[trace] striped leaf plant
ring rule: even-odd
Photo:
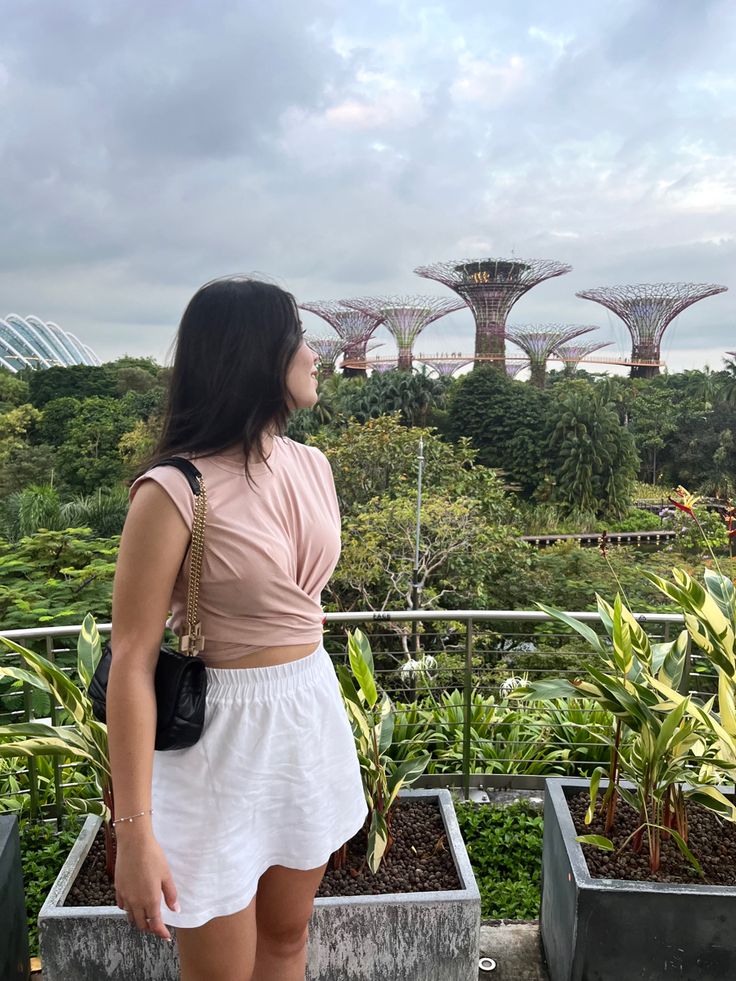
[[[4,647],[18,655],[25,666],[0,665],[0,676],[21,684],[26,684],[47,694],[60,709],[59,721],[54,725],[44,721],[21,722],[0,726],[0,758],[29,759],[39,757],[56,757],[81,761],[91,771],[97,792],[96,797],[77,796],[64,801],[68,809],[79,814],[101,814],[105,821],[108,873],[114,868],[114,854],[110,824],[113,803],[106,727],[94,717],[87,689],[101,654],[101,642],[94,618],[88,614],[84,620],[77,644],[77,673],[80,686],[53,662],[1,635],[0,640]]]
[[[639,813],[640,825],[627,840],[636,851],[641,850],[646,835],[651,871],[660,869],[662,837],[672,837],[684,855],[699,872],[700,867],[688,844],[685,802],[688,798],[735,822],[736,808],[716,787],[697,780],[699,775],[718,772],[724,762],[712,726],[705,721],[709,706],[700,707],[690,695],[676,695],[682,681],[688,638],[686,629],[672,642],[654,644],[618,595],[613,606],[597,596],[598,609],[608,642],[585,624],[560,611],[539,604],[544,611],[585,638],[597,659],[584,664],[586,675],[580,679],[545,679],[512,691],[511,697],[533,700],[587,697],[612,714],[617,723],[609,735],[611,760],[607,771],[599,766],[592,774],[586,824],[592,822],[602,777],[609,778],[604,798],[607,835],[614,824],[616,800],[622,799]],[[577,840],[611,850],[614,846],[606,835],[581,835]]]
[[[393,806],[402,787],[411,785],[425,770],[431,757],[416,744],[411,755],[397,763],[389,755],[394,739],[395,710],[386,692],[380,692],[375,677],[373,656],[367,637],[359,630],[348,633],[348,655],[350,670],[344,665],[337,665],[336,669],[342,697],[349,716],[354,734],[370,821],[366,859],[369,868],[374,874],[379,869],[383,856],[390,850],[393,840],[390,830]],[[335,855],[334,862],[336,869],[344,863],[346,857],[344,845]]]

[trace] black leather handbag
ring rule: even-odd
[[[205,663],[197,656],[204,647],[204,639],[201,634],[198,610],[207,502],[205,486],[200,471],[188,460],[177,456],[162,461],[154,466],[174,466],[186,476],[195,498],[195,504],[190,555],[186,623],[180,638],[178,651],[162,644],[159,651],[154,680],[157,711],[155,750],[170,750],[187,748],[197,742],[203,730],[207,680]],[[95,717],[102,722],[106,722],[106,701],[112,650],[109,642],[105,648],[90,683],[88,692],[91,700]]]

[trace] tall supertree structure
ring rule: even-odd
[[[483,358],[493,358],[492,364],[503,370],[505,361],[505,349],[504,340],[506,320],[513,305],[529,290],[543,281],[569,272],[572,266],[552,260],[483,258],[445,261],[417,267],[414,272],[422,277],[439,281],[460,295],[473,312],[476,325],[475,350],[476,364]]]
[[[530,381],[535,387],[544,388],[546,381],[546,361],[559,346],[577,337],[596,329],[592,326],[579,326],[555,324],[508,328],[505,336],[522,349],[529,359],[531,374]]]
[[[514,379],[521,371],[529,366],[529,362],[522,360],[517,362],[507,362],[505,370],[510,379]]]
[[[299,304],[300,308],[316,314],[326,321],[345,342],[345,362],[364,362],[367,354],[366,344],[382,321],[381,318],[347,306],[342,301],[315,301]],[[342,369],[345,376],[366,376],[366,368],[347,366]]]
[[[345,342],[339,337],[327,337],[311,335],[307,335],[306,340],[308,344],[319,356],[318,368],[323,377],[328,377],[334,374],[337,359],[344,348]]]
[[[689,306],[703,299],[726,291],[728,287],[711,284],[678,283],[657,283],[595,288],[578,292],[578,297],[595,301],[608,308],[623,320],[632,337],[631,377],[652,377],[658,374],[660,369],[660,346],[664,332],[674,318]]]
[[[394,359],[389,359],[383,360],[372,362],[371,364],[372,370],[381,373],[397,369],[398,361]]]
[[[555,348],[553,354],[563,362],[566,372],[573,374],[577,369],[580,362],[591,354],[603,348],[610,346],[612,342],[591,342],[579,344],[562,344]]]
[[[421,354],[416,358],[417,361],[432,368],[442,377],[450,377],[461,368],[474,362],[472,358],[463,358],[461,354],[453,354],[447,355],[441,355],[433,357],[426,357]]]
[[[464,301],[430,296],[397,296],[395,297],[366,297],[342,301],[348,306],[380,319],[396,341],[398,348],[398,370],[412,371],[412,348],[415,340],[426,326],[440,318],[465,306]]]

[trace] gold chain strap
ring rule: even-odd
[[[207,496],[204,482],[200,475],[199,480],[200,492],[195,498],[195,505],[193,521],[189,568],[189,580],[187,594],[186,628],[179,641],[179,652],[195,657],[204,647],[204,639],[201,634],[201,629],[198,612],[201,575],[204,547],[204,539],[207,505]]]

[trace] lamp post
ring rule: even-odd
[[[421,521],[422,481],[424,460],[423,449],[423,437],[420,437],[418,452],[418,474],[417,497],[416,520],[415,549],[412,582],[412,594],[411,598],[413,610],[419,610],[419,595],[422,589],[419,577],[420,529]],[[412,635],[415,654],[419,653],[419,641],[417,620],[412,622]]]

